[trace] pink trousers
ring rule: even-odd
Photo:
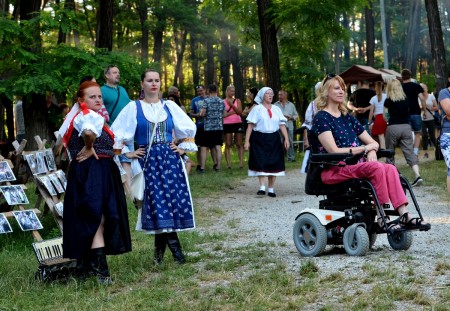
[[[348,165],[344,167],[339,167],[335,166],[322,172],[321,176],[324,184],[336,184],[351,179],[356,178],[369,180],[373,185],[377,195],[381,204],[388,204],[390,201],[395,210],[403,204],[407,205],[408,201],[401,185],[397,169],[394,165],[377,162],[364,162],[354,165]]]

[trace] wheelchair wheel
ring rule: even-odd
[[[358,226],[355,231],[353,239],[351,239],[349,235],[350,230],[346,230],[344,233],[343,240],[344,248],[349,256],[364,256],[369,249],[369,237],[367,232],[364,227]]]
[[[413,238],[413,233],[410,231],[405,231],[397,233],[391,235],[388,234],[387,238],[390,245],[394,250],[408,250],[412,244]]]
[[[297,249],[302,256],[308,257],[312,257],[320,255],[324,251],[327,244],[327,233],[325,228],[315,216],[310,214],[302,214],[297,220],[294,226],[293,233],[293,237],[295,245]]]

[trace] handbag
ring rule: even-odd
[[[153,128],[151,138],[147,148],[146,157],[144,163],[143,168],[141,172],[132,177],[131,182],[130,190],[131,194],[138,204],[144,199],[145,183],[144,172],[146,168],[146,165],[150,151],[156,131],[158,121],[161,114],[162,110],[164,110],[165,102],[161,99],[162,106],[158,113],[156,118],[155,125]]]
[[[441,121],[440,115],[438,114],[436,114],[431,111],[429,110],[431,109],[426,108],[427,111],[430,112],[431,115],[433,116],[434,122],[436,126],[439,125],[440,125]]]

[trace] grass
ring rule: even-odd
[[[108,258],[115,283],[108,287],[99,286],[93,278],[83,281],[72,279],[45,284],[33,279],[37,266],[37,261],[31,248],[32,234],[22,232],[12,220],[13,234],[0,235],[0,310],[212,310],[307,310],[313,306],[317,310],[390,310],[398,308],[405,302],[412,302],[425,310],[450,310],[450,283],[439,291],[438,301],[431,301],[419,289],[427,286],[418,282],[413,270],[407,270],[406,278],[400,277],[400,269],[393,264],[383,271],[378,270],[376,262],[367,262],[362,269],[364,279],[356,289],[353,285],[356,280],[341,272],[320,276],[321,267],[312,259],[302,258],[298,271],[288,270],[282,259],[272,256],[272,250],[283,245],[260,242],[245,246],[235,247],[232,242],[239,237],[214,231],[214,224],[227,213],[214,203],[224,190],[240,186],[239,181],[247,176],[245,170],[213,172],[209,162],[210,171],[204,174],[191,173],[190,182],[196,208],[196,219],[198,230],[181,233],[180,238],[189,262],[182,266],[175,264],[168,253],[165,258],[165,264],[160,267],[153,266],[153,237],[132,231],[133,252]],[[446,196],[444,162],[431,161],[421,166],[422,175],[432,190],[444,200]],[[44,239],[58,236],[59,232],[51,215],[41,215],[44,229],[40,231]],[[443,254],[433,271],[434,275],[448,275],[450,270],[448,258]],[[31,207],[36,200],[33,186],[29,183],[27,191]],[[133,205],[129,204],[130,224],[134,224],[137,216]],[[406,254],[400,260],[402,265],[410,265],[416,259]],[[207,197],[211,199],[208,207],[197,206],[198,199]],[[298,169],[302,159],[298,158],[296,163],[286,163],[288,169]],[[231,229],[237,228],[240,222],[230,219],[226,224]],[[400,167],[407,177],[411,179],[409,167]],[[332,296],[332,290],[340,294]],[[405,310],[414,310],[406,305]],[[389,261],[389,255],[382,260]]]

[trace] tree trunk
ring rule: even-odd
[[[113,16],[114,18],[113,12],[114,0],[100,0],[97,12],[97,20],[96,43],[96,48],[105,48],[109,50],[107,51],[112,51],[113,43]]]
[[[230,48],[230,57],[231,63],[233,67],[233,81],[235,88],[235,97],[241,99],[241,103],[246,101],[244,84],[243,74],[242,69],[240,64],[239,49],[238,45],[239,43],[236,32],[233,30],[230,34],[230,39],[231,43]]]
[[[91,40],[93,45],[95,44],[95,36],[91,25],[89,20],[87,4],[86,5],[86,1],[83,1],[83,6],[84,16],[86,21],[86,25],[90,35]],[[98,7],[97,10],[98,12]]]
[[[372,6],[372,1],[369,1],[367,6],[365,8],[365,14],[366,36],[366,64],[369,66],[374,66],[374,61],[375,41],[374,22]]]
[[[225,97],[226,89],[229,84],[230,86],[230,44],[228,36],[228,32],[227,29],[222,28],[220,31],[220,41],[221,45],[220,62],[220,75],[222,79],[222,93],[223,97]]]
[[[350,44],[348,40],[347,39],[344,43],[344,59],[345,63],[349,63],[350,61]],[[343,17],[342,25],[346,30],[350,31],[348,14],[344,12]]]
[[[199,60],[197,54],[197,46],[198,44],[195,36],[196,35],[191,33],[190,36],[190,52],[192,67],[193,80],[194,86],[196,86],[200,84],[200,75]]]
[[[180,41],[177,36],[178,35],[174,35],[175,40],[176,44],[176,62],[174,76],[174,85],[176,86],[180,85],[179,81],[180,77],[182,74],[182,70],[183,58],[186,46],[187,40],[187,30],[183,30],[182,34],[181,35],[181,42],[177,42]]]
[[[0,0],[0,13],[4,14],[8,13],[9,7],[9,1],[7,0]]]
[[[209,84],[216,84],[215,73],[214,54],[213,43],[211,38],[207,37],[206,40],[206,55],[207,57],[205,69],[205,87],[208,87]]]
[[[270,11],[272,8],[272,0],[257,0],[259,22],[262,54],[264,73],[264,79],[265,85],[271,87],[276,95],[281,88],[280,73],[279,56],[277,36],[277,30],[273,20],[274,19]]]
[[[419,36],[420,24],[420,12],[421,0],[411,0],[410,5],[409,21],[406,39],[406,48],[404,56],[404,67],[410,69],[414,77],[417,71],[417,64],[418,46],[416,38],[420,37]]]
[[[447,77],[446,57],[445,52],[445,48],[443,40],[443,35],[438,7],[437,0],[425,0],[425,5],[427,13],[431,47],[431,51],[434,67],[436,79],[436,92],[446,87]]]
[[[149,62],[148,61],[149,48],[148,43],[149,42],[148,37],[149,31],[147,26],[146,23],[148,16],[148,8],[147,1],[143,0],[139,0],[137,9],[141,26],[141,31],[142,35],[141,40],[141,60],[145,63]]]
[[[61,26],[60,25],[58,35],[58,39],[57,44],[67,43],[67,33],[63,31]],[[67,10],[71,10],[75,11],[75,7],[74,0],[66,0],[64,3],[64,9]],[[56,0],[56,4],[60,5],[60,0]],[[63,13],[63,16],[65,16],[65,13]]]
[[[50,139],[54,137],[49,137],[49,124],[47,116],[47,109],[45,95],[37,94],[26,94],[23,99],[23,105],[24,119],[26,126],[26,139],[28,140],[27,149],[32,150],[36,149],[37,146],[34,139],[34,135],[40,135],[42,139]],[[33,18],[35,13],[40,11],[41,0],[19,0],[15,3],[19,5],[18,16],[21,20],[29,20]],[[24,42],[24,46],[28,46],[30,51],[36,54],[41,53],[41,40],[39,27],[35,27],[33,37],[33,42],[28,43]]]

